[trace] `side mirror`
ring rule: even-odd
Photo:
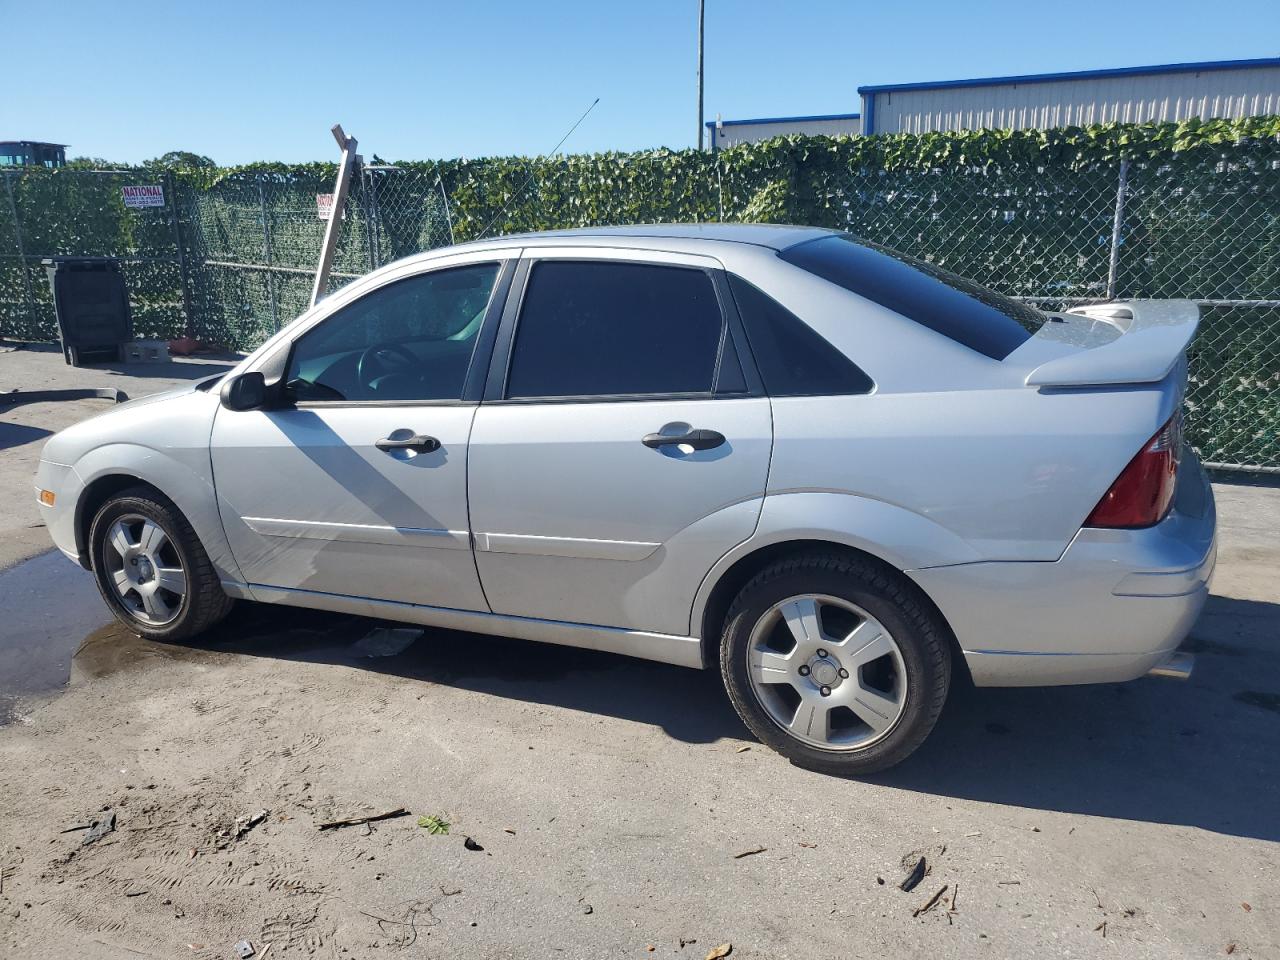
[[[241,411],[261,409],[267,405],[268,392],[263,372],[254,371],[245,373],[231,378],[223,384],[220,393],[220,399],[223,406],[230,410]]]

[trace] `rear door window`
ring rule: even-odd
[[[1047,318],[1035,309],[922,260],[844,235],[832,235],[789,248],[780,253],[783,260],[885,307],[992,359],[1001,361],[1039,329]]]
[[[548,260],[533,266],[519,315],[508,374],[507,398],[537,398],[699,394],[713,393],[725,324],[712,279],[706,271],[694,268],[622,262]]]

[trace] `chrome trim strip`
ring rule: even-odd
[[[443,529],[415,528],[271,518],[244,517],[243,521],[253,532],[269,537],[310,539],[391,545],[422,546],[445,549],[470,549],[468,532]]]
[[[643,560],[653,554],[661,544],[656,543],[493,533],[476,533],[476,550],[495,553],[549,556],[589,559],[631,561]]]
[[[259,601],[339,612],[493,635],[514,637],[539,642],[596,650],[697,669],[703,668],[701,644],[697,638],[574,623],[503,615],[399,602],[352,597],[306,590],[250,584],[253,597]]]

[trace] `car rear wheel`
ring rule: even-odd
[[[155,640],[180,640],[199,634],[226,616],[235,602],[223,592],[213,566],[188,521],[170,500],[148,487],[129,488],[106,502],[94,517],[89,534],[91,563],[99,590],[115,616],[134,632]]]
[[[900,574],[868,559],[815,553],[782,561],[763,570],[743,588],[728,614],[721,650],[721,669],[727,691],[740,716],[758,738],[801,767],[839,775],[867,774],[890,767],[908,757],[930,733],[944,705],[950,682],[950,649],[945,625],[913,584]]]

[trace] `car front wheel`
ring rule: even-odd
[[[151,488],[130,488],[108,500],[94,516],[89,535],[91,562],[98,588],[115,616],[134,632],[154,640],[180,640],[199,634],[223,618],[235,602],[224,593],[210,560],[186,518],[171,501]]]
[[[860,775],[885,769],[908,757],[931,731],[944,705],[950,682],[950,649],[945,625],[917,589],[901,575],[869,559],[816,554],[784,560],[763,570],[744,587],[729,612],[721,647],[721,669],[729,696],[742,719],[758,738],[801,767],[838,775]]]

